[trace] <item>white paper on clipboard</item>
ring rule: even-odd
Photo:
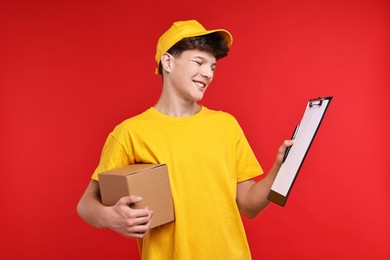
[[[325,97],[323,98],[313,99],[309,101],[295,137],[294,143],[289,152],[287,157],[281,167],[271,188],[268,198],[271,201],[281,206],[285,205],[290,192],[299,171],[302,165],[316,134],[324,116],[329,104],[333,97]]]

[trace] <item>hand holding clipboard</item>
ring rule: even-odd
[[[292,139],[294,139],[294,145],[287,148],[283,159],[283,163],[275,179],[268,196],[268,200],[269,200],[281,206],[285,205],[290,192],[299,171],[302,165],[316,134],[324,116],[329,104],[333,97],[325,97],[323,98],[313,99],[308,102],[305,112],[300,124],[295,129]]]
[[[297,134],[299,127],[299,125],[297,125],[294,130],[293,134],[291,138],[291,140],[294,140]],[[291,146],[287,147],[287,148],[285,152],[284,157],[282,162],[284,162],[286,159],[288,155],[291,148]]]

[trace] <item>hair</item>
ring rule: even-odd
[[[172,55],[176,57],[180,56],[184,51],[189,50],[198,50],[205,51],[211,54],[218,60],[227,56],[229,51],[229,47],[227,42],[223,36],[217,32],[204,35],[192,37],[184,38],[171,47],[167,52]],[[160,61],[158,71],[162,76],[162,66]]]

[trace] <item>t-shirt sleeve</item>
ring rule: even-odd
[[[91,178],[98,181],[98,174],[104,172],[114,169],[118,168],[123,167],[130,164],[130,159],[128,154],[119,139],[116,135],[115,131],[110,133],[104,145],[101,155],[100,161],[98,166],[93,173]]]
[[[264,173],[244,133],[240,126],[239,126],[237,122],[237,132],[236,157],[237,163],[236,161],[237,167],[237,182],[241,182],[246,180],[251,179],[260,175]]]

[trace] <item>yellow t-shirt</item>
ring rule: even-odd
[[[262,174],[262,170],[239,125],[234,117],[227,113],[203,108],[199,113],[185,118],[179,118],[167,116],[152,108],[137,116],[131,118],[119,124],[109,136],[103,149],[100,163],[92,177],[96,181],[98,173],[135,163],[165,163],[168,167],[175,212],[175,221],[157,228],[152,229],[145,238],[139,241],[140,252],[142,259],[155,260],[181,260],[194,259],[201,260],[208,259],[212,260],[251,259],[250,253],[243,225],[236,202],[236,188],[238,182],[250,179]]]

